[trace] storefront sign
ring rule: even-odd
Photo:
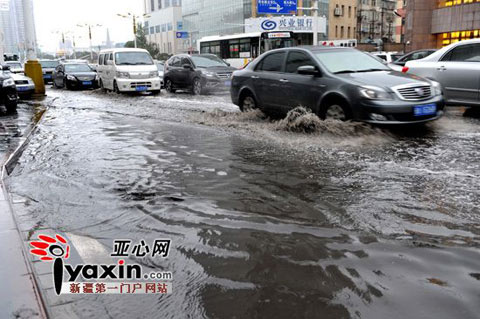
[[[315,25],[314,24],[314,17],[307,17],[285,16],[287,17],[251,18],[245,20],[245,33],[256,32],[281,31],[291,31],[299,33],[313,33]],[[317,24],[317,29],[318,33],[326,33],[326,17],[318,17]]]

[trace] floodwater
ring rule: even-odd
[[[131,258],[130,263],[139,263],[152,270],[173,272],[173,293],[165,296],[71,296],[53,297],[47,281],[42,281],[47,303],[53,318],[324,318],[477,318],[480,311],[480,121],[477,115],[463,116],[463,109],[451,109],[446,117],[425,127],[411,127],[392,130],[351,123],[316,123],[309,134],[300,132],[288,122],[268,119],[258,111],[241,115],[226,95],[196,97],[186,94],[147,96],[119,96],[96,91],[68,92],[54,90],[48,93],[57,98],[8,181],[10,190],[21,205],[17,212],[24,231],[31,235],[48,230],[96,242],[111,253],[113,239],[152,240],[170,237],[173,246],[168,259]],[[87,257],[81,253],[85,248],[73,247],[72,262],[101,262],[107,257],[93,250]]]

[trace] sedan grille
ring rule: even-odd
[[[146,79],[150,78],[150,74],[148,73],[139,73],[133,74],[135,73],[130,73],[130,78],[133,79]]]
[[[222,79],[230,79],[232,75],[233,74],[229,72],[227,73],[217,73],[217,76]]]
[[[87,77],[79,77],[77,78],[81,81],[93,81],[94,79],[95,78]]]
[[[396,91],[401,99],[406,100],[416,101],[417,100],[424,100],[430,98],[432,95],[432,91],[430,86],[428,85],[420,85],[422,86],[404,87],[396,88]]]

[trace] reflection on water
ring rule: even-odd
[[[478,121],[457,116],[448,117],[418,133],[373,129],[350,138],[344,134],[300,134],[278,130],[278,123],[256,115],[224,112],[204,113],[200,110],[214,109],[218,97],[203,97],[188,104],[190,96],[169,96],[150,108],[150,118],[123,112],[133,100],[126,96],[124,104],[105,106],[106,97],[95,92],[87,95],[87,108],[71,107],[69,99],[79,98],[78,94],[67,95],[50,111],[10,180],[10,188],[16,195],[27,199],[22,215],[26,223],[97,239],[110,251],[114,238],[146,239],[172,238],[174,248],[166,262],[154,259],[135,260],[152,269],[174,271],[174,294],[167,296],[118,297],[62,296],[61,300],[49,298],[49,304],[69,304],[74,314],[83,319],[93,314],[97,317],[130,318],[134,317],[201,318],[476,318],[480,310],[479,199],[479,162],[474,160],[479,154]],[[181,122],[195,122],[191,124],[163,122],[177,111]],[[141,105],[139,113],[148,114],[148,105]],[[182,112],[190,107],[195,108],[185,119]],[[333,123],[339,131],[342,124]]]

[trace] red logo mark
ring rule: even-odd
[[[38,235],[38,241],[33,241],[29,244],[34,248],[29,252],[33,255],[39,256],[42,261],[52,261],[57,258],[68,259],[70,254],[70,247],[65,239],[61,236],[57,234],[55,238],[45,235]]]

